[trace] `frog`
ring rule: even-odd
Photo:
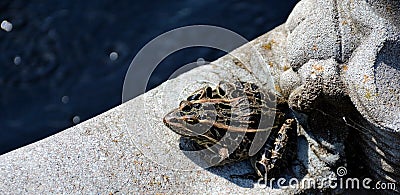
[[[167,113],[163,119],[163,123],[174,132],[192,141],[193,145],[196,150],[206,150],[209,158],[205,157],[212,166],[219,166],[248,159],[254,169],[254,173],[247,173],[238,177],[254,179],[276,177],[296,158],[297,136],[297,122],[291,113],[286,101],[276,97],[273,92],[264,92],[256,83],[237,81],[234,82],[222,81],[214,88],[207,86],[203,87],[195,91],[184,100],[181,101],[178,107]],[[260,140],[264,142],[258,151],[253,155],[251,151],[251,145]],[[261,139],[257,138],[256,133],[260,133]],[[239,175],[230,175],[237,178]],[[272,121],[273,125],[267,122]]]

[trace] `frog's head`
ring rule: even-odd
[[[218,140],[218,135],[214,130],[213,125],[216,121],[217,117],[217,111],[213,105],[205,100],[193,100],[189,101],[185,100],[180,103],[179,107],[166,114],[163,120],[164,124],[176,133],[189,138],[193,140],[200,145],[205,146],[211,144],[215,144]]]
[[[262,104],[262,98],[257,86],[251,83],[233,83],[221,82],[214,90],[207,86],[196,91],[185,100],[180,103],[179,107],[173,110],[166,115],[163,120],[165,125],[175,132],[194,141],[200,145],[206,147],[215,144],[224,137],[224,142],[234,141],[235,143],[241,140],[238,136],[242,136],[248,132],[257,132],[261,115],[266,108]]]

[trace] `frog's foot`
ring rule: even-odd
[[[262,149],[255,155],[250,158],[251,163],[258,176],[258,178],[262,177],[267,178],[271,178],[278,175],[282,169],[287,167],[294,159],[296,155],[297,147],[297,124],[296,120],[292,118],[288,118],[284,122],[279,129],[273,129],[267,141]]]

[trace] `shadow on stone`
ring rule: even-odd
[[[196,151],[202,148],[194,142],[189,139],[185,137],[180,137],[180,143],[179,147],[184,154],[186,156],[196,164],[201,167],[205,167],[204,169],[214,174],[226,179],[231,182],[241,187],[246,188],[254,188],[254,183],[252,180],[248,179],[235,178],[231,178],[231,175],[241,175],[253,172],[253,170],[248,159],[240,162],[230,163],[222,166],[218,166],[210,167],[208,163],[203,159],[199,156],[189,151]]]
[[[308,162],[308,153],[307,140],[299,138],[297,150],[297,156],[295,160],[291,162],[289,167],[283,169],[278,178],[274,178],[273,180],[270,180],[266,183],[260,180],[255,179],[245,178],[248,174],[256,173],[253,169],[249,160],[244,160],[239,162],[235,162],[219,166],[212,166],[214,167],[204,166],[207,164],[201,157],[193,155],[194,154],[186,151],[195,151],[199,149],[199,146],[194,142],[185,137],[181,137],[179,146],[182,151],[188,158],[201,167],[207,167],[204,169],[227,180],[233,183],[238,186],[245,188],[263,188],[270,187],[268,188],[278,189],[285,186],[288,186],[290,179],[295,178],[299,181],[301,181],[307,173],[305,170],[307,170]],[[279,186],[277,182],[281,177],[285,181]],[[231,177],[233,176],[239,176],[237,177]]]

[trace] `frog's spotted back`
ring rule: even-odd
[[[199,149],[207,149],[218,156],[218,160],[216,165],[220,165],[249,158],[249,150],[256,133],[260,131],[271,131],[271,133],[262,149],[253,158],[253,165],[258,175],[262,177],[269,170],[275,169],[282,166],[274,164],[279,163],[284,164],[282,159],[286,158],[286,147],[288,142],[293,140],[295,136],[290,132],[291,139],[287,139],[287,130],[293,131],[293,119],[287,124],[285,113],[283,109],[287,109],[287,105],[278,105],[279,110],[274,107],[275,103],[272,95],[267,93],[263,93],[258,86],[253,83],[243,82],[220,82],[215,89],[207,86],[196,91],[185,100],[180,103],[179,107],[167,114],[164,118],[164,124],[177,133],[194,141],[199,147]],[[272,121],[276,118],[273,124],[264,123],[262,119],[267,119],[264,121]],[[212,149],[212,145],[219,145],[219,149]],[[283,124],[282,128],[278,128]]]

